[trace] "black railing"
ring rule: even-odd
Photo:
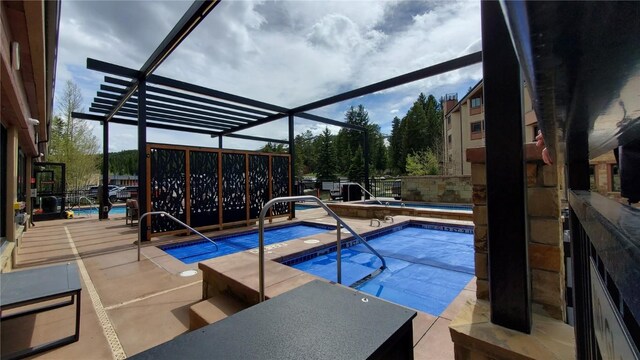
[[[370,179],[370,192],[376,197],[392,197],[398,200],[401,198],[401,179]]]
[[[584,350],[583,357],[590,359],[640,359],[638,349],[640,345],[640,288],[638,284],[640,277],[640,210],[620,204],[598,194],[585,191],[571,191],[569,199],[571,210],[571,234],[576,324],[578,331],[576,338],[579,347]]]

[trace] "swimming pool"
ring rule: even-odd
[[[205,260],[235,253],[258,247],[258,234],[257,230],[250,230],[252,231],[212,238],[217,243],[218,247],[206,240],[200,240],[182,244],[159,246],[159,248],[186,264],[190,264]],[[272,227],[265,229],[264,241],[265,245],[270,245],[293,239],[305,237],[332,230],[335,230],[335,226],[304,222],[300,223]]]
[[[388,268],[372,279],[360,284],[356,284],[355,288],[378,297],[434,315],[438,317],[474,276],[474,261],[473,232],[470,227],[458,227],[410,222],[365,237],[369,244],[385,258]],[[380,266],[380,260],[361,244],[349,247],[346,243],[347,248],[342,250],[342,283],[350,286]],[[284,263],[295,268],[332,281],[336,281],[336,252],[318,255],[309,260],[309,254],[301,262],[295,259]]]
[[[97,215],[97,208],[73,208],[74,216],[90,216]],[[109,211],[109,215],[125,215],[126,213],[126,207],[122,206],[118,206],[116,207],[111,207],[113,208]]]
[[[304,210],[315,209],[319,208],[321,206],[317,205],[308,204],[300,203],[296,203],[295,205],[295,209],[298,211]]]

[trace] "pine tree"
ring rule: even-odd
[[[364,181],[364,164],[363,153],[361,148],[357,148],[351,160],[350,165],[348,173],[349,180],[356,182],[360,182]]]
[[[400,174],[404,172],[404,168],[400,166],[401,162],[402,154],[402,143],[404,137],[401,130],[401,121],[398,117],[394,117],[392,122],[392,126],[391,135],[389,140],[390,144],[389,149],[389,168],[393,174]]]
[[[316,161],[317,166],[316,170],[317,179],[321,181],[332,181],[336,179],[335,170],[335,151],[330,130],[326,126],[325,129],[318,137],[319,149]]]

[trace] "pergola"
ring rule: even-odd
[[[315,109],[447,72],[482,62],[482,52],[477,52],[372,84],[292,108],[288,108],[153,74],[155,70],[187,36],[218,4],[219,0],[199,0],[194,2],[158,47],[139,70],[129,68],[93,59],[87,59],[87,68],[107,74],[89,109],[90,113],[72,113],[75,118],[103,122],[103,150],[102,183],[108,184],[108,155],[109,123],[132,125],[138,127],[139,173],[139,196],[140,215],[148,212],[146,194],[147,181],[145,167],[146,128],[154,128],[210,135],[219,139],[219,147],[222,148],[223,137],[288,144],[292,162],[292,173],[295,173],[294,121],[296,117],[363,132],[365,171],[365,186],[369,188],[368,144],[367,133],[364,127],[312,114],[308,112]],[[237,134],[238,132],[283,118],[288,118],[288,140]],[[101,196],[102,203],[107,203],[108,191],[104,186]],[[109,215],[101,208],[100,217],[105,218]]]

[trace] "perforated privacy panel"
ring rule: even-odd
[[[250,218],[257,218],[263,206],[269,199],[269,156],[265,155],[249,155],[249,183],[250,187],[249,191],[250,197]]]
[[[231,153],[222,153],[222,177],[223,181],[222,186],[223,222],[228,223],[237,221],[246,220],[247,216],[246,211],[247,202],[246,191],[246,171],[245,154]]]
[[[150,178],[151,182],[150,186],[151,194],[150,198],[151,206],[151,211],[164,211],[181,220],[186,221],[185,201],[186,183],[185,179],[186,169],[186,150],[156,148],[150,149],[150,168],[151,174]],[[173,221],[165,217],[157,216],[152,216],[151,227],[153,233],[164,232],[180,229],[180,226]]]
[[[190,227],[198,227],[214,225],[219,224],[219,205],[218,182],[218,153],[214,152],[190,151],[189,159],[190,179]]]
[[[272,156],[272,198],[285,196],[289,196],[289,156]],[[272,209],[272,215],[280,215],[289,213],[289,208],[290,204],[286,203],[281,203],[273,205]]]
[[[150,155],[147,162],[149,184],[148,201],[150,211],[166,211],[195,229],[220,226],[231,223],[236,223],[257,218],[264,204],[274,197],[289,196],[290,158],[288,154],[273,154],[170,145],[156,144],[149,144],[147,150]],[[155,215],[151,217],[151,230],[154,234],[184,229],[181,226],[166,218]],[[289,214],[289,204],[277,204],[272,209],[272,216]]]

